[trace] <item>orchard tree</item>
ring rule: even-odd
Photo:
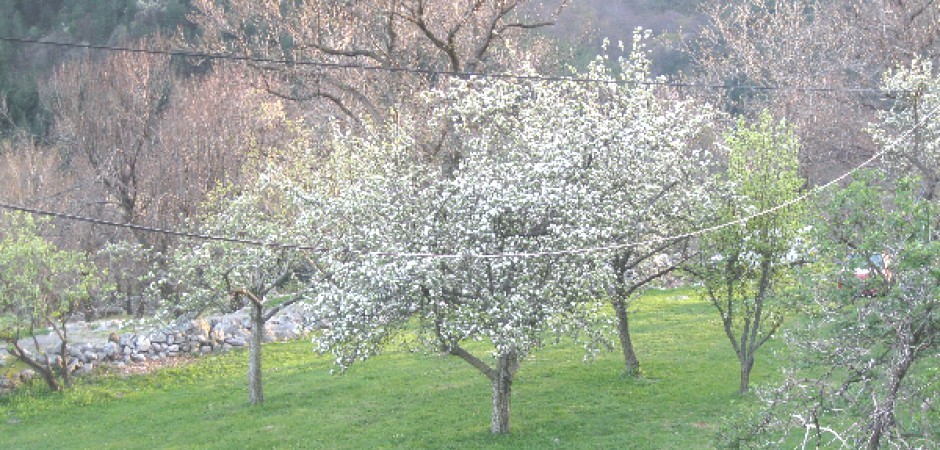
[[[702,240],[699,261],[688,270],[702,283],[701,293],[717,309],[725,333],[732,345],[740,364],[740,393],[748,392],[750,374],[754,364],[757,350],[775,335],[783,321],[788,288],[793,284],[793,268],[801,259],[800,241],[803,230],[803,209],[797,205],[790,205],[753,218],[742,224],[732,225],[706,235]],[[783,122],[776,122],[766,111],[756,125],[749,125],[742,118],[725,139],[729,160],[726,178],[728,194],[721,202],[715,216],[721,225],[749,215],[769,210],[797,197],[804,181],[797,175],[799,144],[791,128]]]
[[[413,168],[411,124],[400,120],[358,139],[339,138],[337,146],[355,149],[336,152],[400,164],[369,179],[372,186],[358,185],[343,202],[356,212],[337,215],[365,219],[366,224],[338,234],[357,242],[340,245],[366,254],[353,270],[340,269],[337,284],[342,286],[321,299],[322,313],[333,326],[318,338],[321,349],[334,351],[341,367],[379,351],[388,336],[415,316],[438,348],[469,363],[490,380],[493,388],[492,432],[508,432],[511,386],[522,359],[542,344],[546,330],[582,335],[590,351],[606,343],[599,300],[608,288],[623,287],[621,302],[667,269],[651,264],[652,257],[672,246],[653,244],[638,249],[616,250],[616,256],[564,251],[619,240],[663,238],[674,228],[655,228],[675,220],[674,230],[688,225],[696,209],[684,192],[698,192],[699,186],[681,184],[707,180],[707,159],[693,144],[710,118],[710,110],[656,95],[642,84],[648,80],[648,62],[639,48],[631,61],[621,61],[622,78],[616,78],[600,59],[589,74],[610,79],[598,87],[576,83],[546,83],[486,79],[454,80],[448,88],[429,95],[438,109],[437,119],[451,124],[460,157],[455,169],[429,173]],[[483,340],[494,346],[489,357],[467,351],[466,341]]]
[[[304,255],[298,251],[278,246],[247,244],[222,240],[182,242],[173,253],[169,270],[158,283],[168,285],[177,292],[176,301],[165,306],[169,312],[196,314],[213,311],[225,312],[247,306],[250,318],[248,385],[250,404],[263,403],[262,368],[262,349],[265,323],[278,313],[304,299],[305,291],[317,282],[315,276],[308,286],[299,275],[313,272]],[[278,243],[296,241],[297,233],[294,222],[298,206],[290,186],[280,182],[276,170],[259,174],[254,183],[244,187],[219,188],[207,203],[198,229],[200,233],[217,236],[233,236],[256,241]]]
[[[0,216],[3,225],[0,243],[0,338],[7,344],[9,353],[38,372],[54,392],[71,386],[71,374],[74,369],[69,363],[67,323],[84,303],[88,302],[95,295],[108,289],[103,285],[95,267],[83,253],[61,249],[40,235],[41,224],[27,214],[8,212]],[[46,333],[50,327],[59,340],[57,354],[53,359],[41,345],[37,336]],[[20,341],[31,339],[37,353],[33,355]]]
[[[788,335],[788,342],[796,355],[782,385],[759,392],[763,407],[739,428],[735,439],[755,447],[779,448],[783,443],[803,442],[805,446],[863,448],[928,448],[937,442],[940,417],[936,400],[940,387],[936,366],[940,341],[940,250],[937,239],[937,205],[921,197],[922,180],[907,178],[896,183],[877,173],[864,173],[845,189],[832,194],[823,206],[823,215],[816,228],[822,264],[806,277],[805,290],[814,301],[801,311],[807,316],[806,324]],[[862,283],[844,260],[858,254],[869,263],[869,277]]]
[[[583,270],[593,263],[576,258],[511,256],[566,246],[574,232],[559,203],[564,196],[564,182],[573,161],[557,159],[555,154],[537,154],[515,146],[494,148],[468,135],[468,154],[450,178],[417,170],[410,159],[412,140],[407,123],[384,127],[357,139],[339,139],[335,145],[353,148],[336,154],[365,155],[390,164],[393,170],[362,178],[338,200],[349,213],[332,216],[345,222],[330,227],[341,246],[362,256],[345,260],[342,252],[330,255],[326,264],[336,269],[333,288],[321,294],[318,301],[321,316],[332,325],[315,339],[321,351],[332,351],[341,368],[379,352],[392,333],[417,323],[424,341],[438,350],[466,361],[491,382],[493,407],[491,429],[493,433],[509,432],[511,388],[522,360],[543,343],[548,331],[596,330],[595,326],[582,326],[595,318],[596,309],[588,291],[589,279]],[[479,354],[467,349],[467,342],[484,341],[491,350]],[[492,257],[476,257],[472,255],[501,255]]]
[[[715,166],[709,151],[715,112],[709,106],[682,99],[653,87],[660,80],[650,76],[651,62],[645,45],[650,33],[636,31],[630,56],[613,61],[601,56],[594,60],[585,72],[573,76],[601,81],[588,83],[573,81],[521,85],[514,81],[482,80],[457,86],[461,98],[454,105],[473,121],[473,129],[464,132],[474,139],[493,135],[492,148],[515,147],[531,153],[542,153],[567,162],[564,193],[555,209],[564,212],[563,220],[575,230],[569,244],[584,247],[610,247],[594,255],[597,270],[591,274],[616,313],[617,330],[627,374],[639,373],[639,361],[633,346],[629,325],[629,303],[653,282],[668,274],[693,254],[688,239],[672,239],[701,225],[709,213],[715,185],[711,173]]]

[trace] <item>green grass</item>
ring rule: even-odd
[[[463,361],[450,357],[393,351],[355,366],[343,375],[330,375],[331,360],[313,355],[308,342],[265,345],[265,405],[254,407],[247,405],[245,352],[208,357],[188,366],[132,378],[102,377],[82,379],[76,388],[64,394],[49,394],[38,387],[0,399],[0,448],[430,448],[709,448],[719,420],[740,397],[736,392],[738,371],[736,359],[711,307],[686,292],[656,292],[639,299],[632,317],[635,344],[644,370],[640,379],[624,378],[618,352],[603,354],[591,364],[582,362],[584,352],[579,346],[569,343],[546,347],[523,362],[514,385],[511,434],[497,437],[489,433],[490,387],[486,379]],[[779,344],[772,341],[760,356],[752,380],[759,382],[774,378],[773,350]]]

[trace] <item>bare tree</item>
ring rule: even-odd
[[[100,60],[89,56],[82,57],[79,61],[65,64],[58,69],[43,93],[49,108],[54,114],[54,136],[63,157],[74,170],[85,165],[104,196],[103,202],[114,207],[122,221],[131,222],[141,217],[150,205],[150,199],[141,191],[145,176],[142,169],[147,159],[157,152],[159,122],[168,107],[172,86],[172,71],[169,58],[135,54],[114,54]],[[137,234],[137,239],[147,243],[147,236]]]
[[[410,100],[419,92],[436,83],[437,76],[432,71],[469,72],[517,67],[520,59],[539,60],[552,51],[546,40],[533,34],[532,30],[551,25],[567,1],[561,0],[547,11],[528,0],[374,0],[351,2],[316,0],[259,3],[249,0],[234,0],[223,6],[208,0],[198,0],[193,4],[199,12],[190,18],[202,28],[206,41],[216,50],[229,50],[256,57],[321,63],[331,67],[294,64],[255,64],[263,76],[263,86],[276,95],[303,103],[307,116],[342,116],[356,121],[366,118],[378,124],[407,109],[413,114],[418,103]],[[427,71],[424,75],[407,71],[412,69]],[[363,69],[358,66],[366,66],[380,70]]]
[[[916,58],[938,61],[940,57],[940,3],[930,0],[871,1],[854,0],[843,2],[804,0],[788,2],[767,2],[759,0],[739,0],[731,2],[708,1],[703,8],[709,20],[698,40],[690,49],[699,71],[700,81],[729,86],[726,91],[704,90],[731,112],[753,115],[766,108],[795,125],[806,150],[801,155],[802,171],[813,182],[825,181],[874,153],[877,147],[868,135],[859,131],[875,121],[878,112],[891,104],[878,90],[855,90],[851,88],[878,86],[883,72],[899,64],[906,65]],[[749,85],[783,88],[771,91],[749,89]],[[827,87],[845,87],[849,90],[828,90]]]

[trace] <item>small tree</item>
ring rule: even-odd
[[[89,301],[95,291],[104,291],[107,287],[102,285],[96,269],[83,253],[61,249],[39,235],[39,225],[30,216],[19,213],[4,213],[0,219],[3,225],[0,244],[0,338],[7,344],[9,353],[40,373],[52,391],[71,386],[71,373],[73,368],[69,366],[67,323],[82,304]],[[37,336],[46,333],[50,327],[60,341],[57,357],[51,358],[41,346]],[[21,345],[21,339],[32,339],[38,354],[34,355]]]
[[[278,313],[303,299],[305,286],[297,282],[299,273],[311,273],[304,256],[296,251],[277,247],[250,245],[225,241],[183,242],[173,254],[170,271],[162,282],[175,286],[179,293],[178,302],[168,305],[168,309],[196,314],[208,311],[226,311],[246,305],[250,314],[250,326],[248,379],[250,404],[263,403],[262,369],[262,350],[265,323]],[[221,188],[207,204],[207,211],[199,229],[201,233],[222,236],[235,236],[268,242],[286,242],[294,239],[293,220],[297,205],[291,200],[290,191],[262,173],[256,182],[240,192]]]
[[[773,336],[783,322],[783,302],[792,279],[792,267],[799,257],[794,248],[800,231],[802,210],[797,206],[789,206],[754,218],[744,224],[726,227],[702,239],[700,261],[689,270],[703,283],[702,293],[718,311],[724,330],[734,349],[740,364],[740,393],[746,393],[757,350]],[[726,139],[729,162],[727,173],[728,194],[715,216],[722,224],[750,214],[768,210],[796,197],[803,182],[797,173],[799,145],[791,129],[783,123],[775,123],[768,113],[763,113],[757,125],[748,125],[742,120]]]

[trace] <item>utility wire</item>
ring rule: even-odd
[[[0,209],[15,211],[61,219],[119,228],[123,228],[151,233],[209,241],[224,242],[279,249],[298,250],[305,250],[323,253],[330,250],[325,248],[305,245],[239,238],[190,232],[122,222],[118,222],[78,215],[51,211],[32,208],[0,202]]]
[[[173,56],[260,63],[305,66],[310,66],[325,69],[345,69],[397,73],[405,73],[463,78],[486,78],[541,82],[565,82],[609,84],[719,90],[782,91],[809,93],[850,93],[875,94],[884,97],[908,91],[898,91],[886,92],[878,88],[863,87],[821,86],[810,87],[714,84],[656,81],[618,80],[564,76],[522,75],[506,73],[464,72],[415,68],[302,60],[298,61],[284,59],[180,50],[163,50],[77,43],[0,36],[0,41],[18,44],[33,44],[57,47],[152,55]]]
[[[438,253],[363,251],[336,249],[299,244],[237,238],[232,237],[188,232],[105,220],[32,208],[4,203],[0,203],[0,209],[4,209],[68,220],[129,229],[201,240],[224,242],[279,249],[300,250],[322,253],[334,251],[368,257],[431,259],[485,259],[526,258],[577,255],[615,251],[645,245],[670,242],[700,236],[734,226],[743,225],[751,220],[771,214],[802,202],[831,187],[844,181],[862,169],[872,164],[917,130],[920,125],[933,118],[940,110],[939,106],[923,116],[922,121],[904,132],[889,144],[866,160],[834,179],[799,196],[770,208],[739,218],[735,220],[677,235],[643,240],[581,248],[534,252],[478,253],[471,252],[447,254]]]

